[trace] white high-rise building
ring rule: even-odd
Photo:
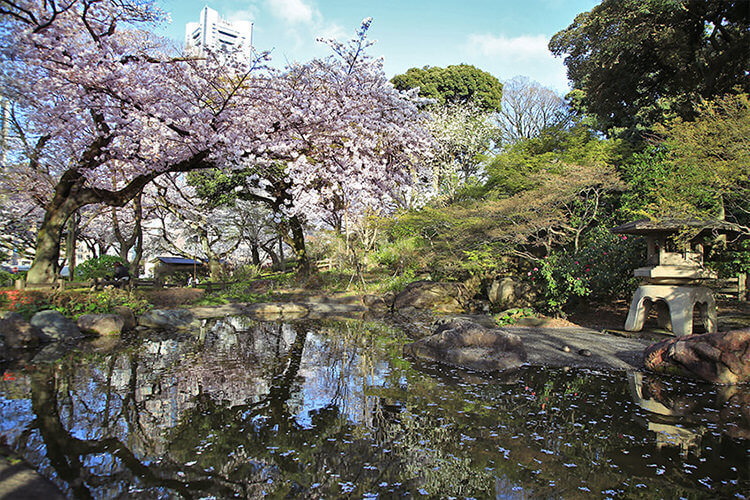
[[[242,55],[248,59],[252,57],[252,35],[253,23],[249,21],[240,21],[230,22],[220,16],[218,12],[206,6],[202,9],[199,23],[191,22],[186,25],[186,48],[202,54],[205,47],[213,51],[225,50],[230,51],[239,50]]]

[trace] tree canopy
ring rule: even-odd
[[[710,98],[732,92],[736,86],[750,92],[750,49],[750,9],[746,0],[605,0],[590,11],[579,14],[571,25],[553,36],[548,48],[557,56],[564,55],[569,77],[575,88],[584,91],[583,102],[588,112],[596,116],[602,129],[612,133],[624,130],[637,139],[653,125],[674,117],[689,119],[695,117],[693,104],[703,98]]]
[[[502,99],[503,85],[496,77],[471,65],[462,64],[448,66],[444,68],[438,67],[410,68],[406,73],[394,76],[391,81],[398,90],[407,90],[419,87],[419,95],[426,98],[435,99],[440,105],[449,104],[457,105],[472,104],[484,111],[500,111]]]
[[[750,209],[748,205],[750,193],[750,100],[747,94],[729,95],[696,105],[697,118],[691,122],[677,118],[656,129],[665,139],[636,158],[626,167],[626,174],[631,187],[625,199],[624,209],[641,216],[708,219],[723,218],[736,224],[739,231],[750,234]]]
[[[53,282],[57,272],[61,232],[66,220],[80,208],[97,203],[122,207],[160,174],[214,167],[230,169],[253,165],[261,174],[279,164],[284,165],[283,183],[288,197],[282,211],[295,216],[318,209],[332,198],[344,199],[348,207],[379,203],[392,187],[410,182],[406,167],[428,143],[416,104],[389,84],[378,61],[366,56],[368,19],[350,43],[327,42],[337,57],[291,65],[282,73],[263,68],[263,59],[248,61],[210,53],[199,59],[170,54],[165,43],[137,26],[154,20],[153,0],[102,1],[76,0],[66,3],[24,1],[0,13],[2,21],[0,52],[3,91],[12,101],[16,141],[14,178],[23,179],[24,193],[38,199],[46,214],[37,238],[35,260],[27,277],[32,284]]]

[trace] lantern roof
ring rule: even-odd
[[[711,234],[736,234],[739,232],[734,224],[723,220],[713,219],[665,219],[657,220],[641,219],[643,220],[634,221],[623,224],[612,229],[612,232],[619,234],[645,235],[672,234],[687,230],[698,231],[694,237],[703,236]]]

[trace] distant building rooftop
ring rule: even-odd
[[[164,257],[160,256],[155,259],[165,264],[190,265],[196,264],[195,265],[201,266],[204,264],[199,260],[186,258],[176,257]]]

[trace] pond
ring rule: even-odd
[[[52,345],[31,361],[6,367],[0,385],[0,438],[59,486],[67,496],[79,498],[251,498],[264,496],[292,498],[389,498],[401,496],[456,498],[618,498],[746,498],[750,489],[750,388],[719,388],[678,379],[666,379],[635,373],[527,367],[511,374],[490,376],[411,361],[401,355],[404,333],[383,323],[354,320],[276,323],[236,317],[209,321],[200,331],[178,334],[151,333],[127,340],[96,339],[57,359]]]

